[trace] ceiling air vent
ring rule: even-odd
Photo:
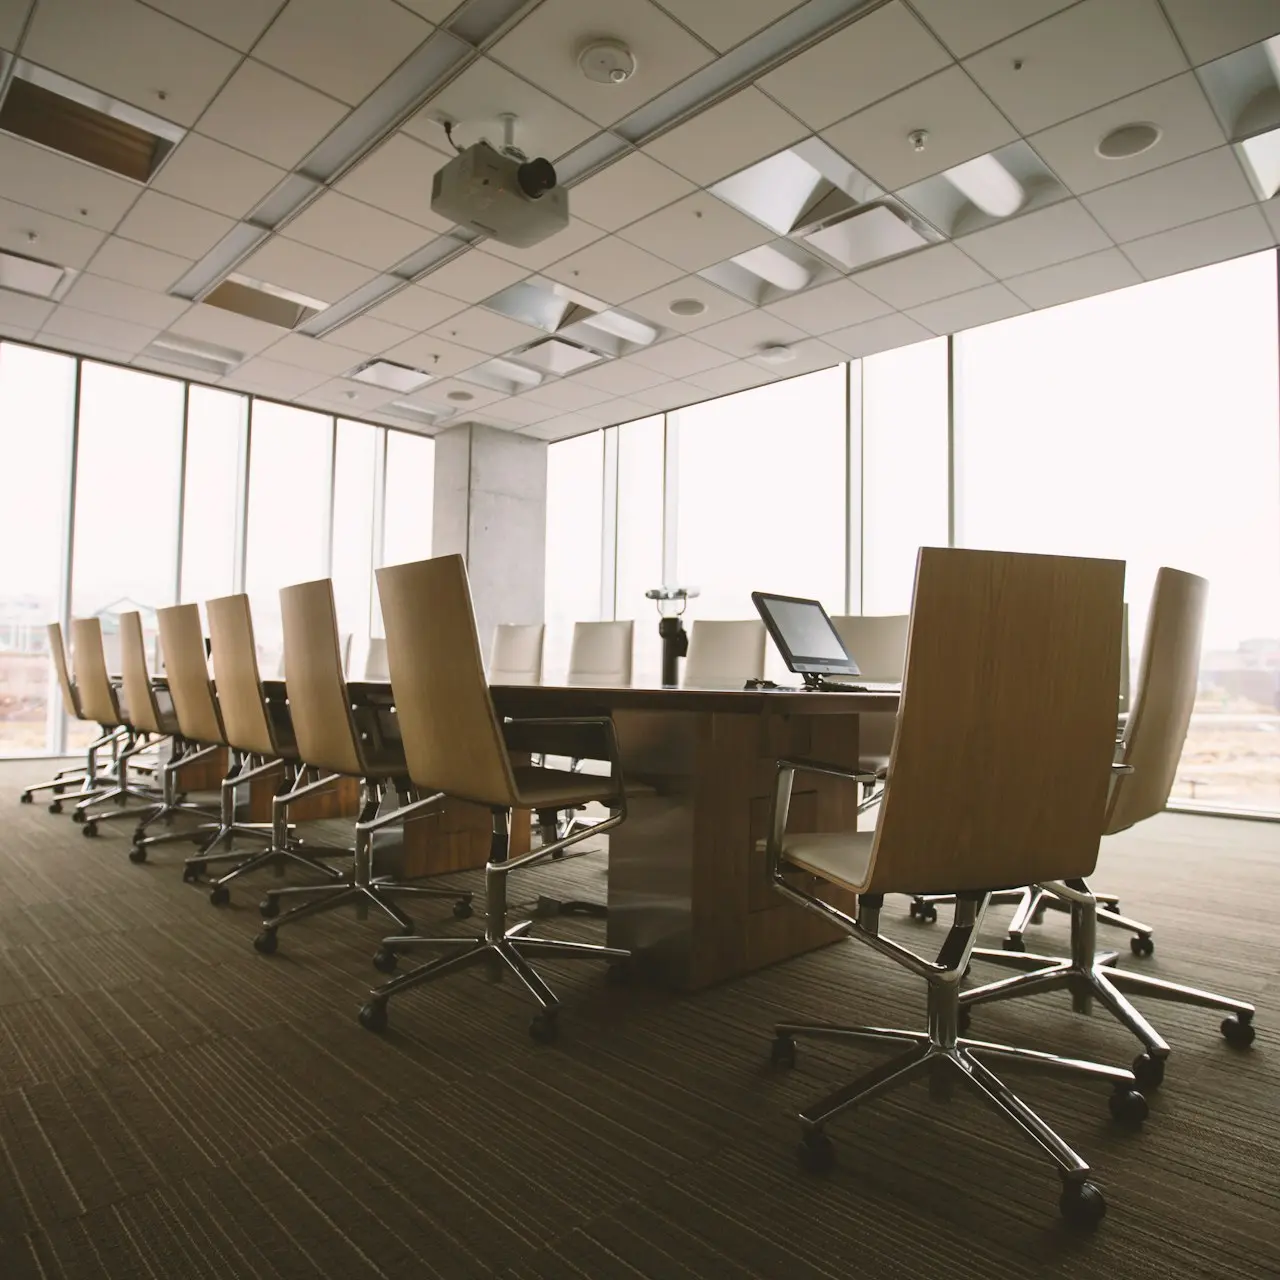
[[[12,82],[0,108],[0,130],[143,184],[147,182],[186,132],[182,128],[39,67],[18,59],[14,64]]]
[[[0,288],[47,299],[57,300],[67,289],[76,272],[58,265],[0,250]]]
[[[258,280],[233,273],[201,300],[206,304],[286,329],[292,330],[328,307],[328,303]]]

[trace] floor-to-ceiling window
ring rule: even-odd
[[[655,415],[616,427],[617,461],[615,592],[614,618],[634,620],[633,679],[638,683],[657,683],[661,676],[661,643],[657,632],[658,612],[654,602],[645,598],[646,591],[663,585],[665,429],[664,415]]]
[[[8,343],[0,343],[0,454],[5,460],[6,477],[0,502],[0,755],[37,754],[58,748],[60,700],[56,689],[47,641],[47,624],[61,617],[76,371],[75,359]]]
[[[370,633],[375,510],[375,481],[378,451],[383,447],[383,434],[357,422],[338,420],[336,437],[333,502],[331,572],[339,630],[349,658],[353,641],[361,641]]]
[[[189,391],[183,509],[182,555],[179,594],[181,600],[200,602],[234,592],[238,577],[238,559],[243,546],[238,532],[243,504],[243,482],[247,439],[248,397],[193,384]]]
[[[1228,806],[1280,809],[1280,446],[1278,442],[1277,286],[1275,254],[1268,252],[992,325],[957,336],[957,536],[963,545],[1124,558],[1135,674],[1152,584],[1161,564],[1185,569],[1209,579],[1209,602],[1196,707],[1173,797]]]

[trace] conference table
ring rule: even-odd
[[[765,837],[777,759],[803,757],[855,768],[860,714],[897,712],[897,692],[810,692],[798,689],[746,690],[739,688],[541,684],[491,686],[498,715],[514,719],[611,715],[616,727],[628,795],[628,819],[608,834],[607,943],[632,950],[636,975],[681,990],[699,989],[837,940],[842,935],[820,918],[788,902],[772,890],[760,841]],[[860,792],[855,784],[828,776],[799,774],[789,812],[792,830],[827,831],[855,829]],[[376,682],[352,682],[352,700],[375,711],[384,732],[397,734],[390,685]],[[830,901],[851,907],[852,896],[801,876]]]

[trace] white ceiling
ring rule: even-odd
[[[1260,205],[1196,73],[1206,63],[1280,33],[1280,0],[847,0],[848,22],[755,78],[708,93],[707,106],[655,136],[635,132],[630,116],[663,93],[746,54],[810,12],[840,10],[829,0],[532,0],[473,48],[385,140],[377,138],[302,210],[282,222],[236,269],[335,306],[358,292],[370,305],[317,339],[171,295],[174,284],[230,235],[241,235],[263,201],[441,25],[470,22],[502,7],[485,0],[0,0],[0,48],[190,130],[146,187],[0,132],[0,246],[81,272],[57,304],[0,290],[0,334],[415,429],[391,407],[397,396],[345,376],[373,355],[422,367],[438,379],[406,401],[550,440],[1273,246],[1280,237],[1280,200]],[[918,191],[945,168],[1017,143],[1057,181],[1019,214],[851,273],[828,270],[807,289],[754,306],[697,274],[777,235],[707,191],[714,182],[816,134],[888,192]],[[571,227],[530,250],[482,241],[425,273],[411,259],[450,227],[429,209],[431,175],[450,155],[438,115],[454,118],[458,140],[497,139],[502,111],[518,113],[521,146],[558,160],[606,143],[614,158],[571,189]],[[511,397],[467,380],[468,371],[543,335],[481,304],[532,275],[563,283],[661,327],[655,344]],[[243,353],[244,361],[221,380],[156,361],[143,350],[165,332]],[[626,41],[637,58],[636,75],[618,87],[587,81],[574,61],[583,40],[602,35]],[[1155,148],[1129,160],[1102,160],[1093,149],[1104,132],[1136,120],[1163,130]],[[762,346],[790,345],[789,364],[761,361]],[[675,299],[702,301],[698,316],[671,313]],[[917,128],[929,132],[923,151],[907,140]]]

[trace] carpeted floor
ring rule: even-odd
[[[793,1073],[767,1066],[771,1022],[784,1014],[915,1025],[924,1011],[920,984],[864,948],[844,944],[691,998],[605,986],[597,966],[544,966],[564,1002],[560,1043],[540,1048],[526,1034],[530,1009],[513,988],[472,973],[392,1002],[392,1030],[380,1039],[355,1023],[381,925],[337,914],[282,932],[281,953],[268,959],[251,950],[258,887],[242,888],[222,911],[179,877],[180,844],[141,868],[126,861],[128,822],[90,842],[65,818],[17,804],[17,789],[46,772],[40,765],[0,765],[0,1278],[297,1277],[724,1278],[945,1277],[1274,1277],[1280,1274],[1280,826],[1166,815],[1107,845],[1097,881],[1157,926],[1157,955],[1123,962],[1255,1000],[1260,1038],[1252,1051],[1232,1051],[1217,1034],[1218,1016],[1169,1005],[1147,1009],[1175,1046],[1167,1080],[1140,1135],[1113,1130],[1103,1092],[1030,1077],[1016,1087],[1094,1163],[1111,1211],[1096,1235],[1080,1239],[1059,1223],[1054,1172],[1013,1132],[965,1096],[941,1105],[920,1085],[890,1096],[833,1126],[841,1164],[825,1181],[800,1173],[794,1157],[796,1108],[875,1063],[876,1055],[804,1043]],[[1085,1021],[1049,998],[984,1009],[974,1023],[987,1036],[1126,1063],[1136,1047],[1101,1014]],[[522,877],[513,898],[576,887],[595,897],[604,891],[601,860],[589,857]],[[908,941],[926,934],[890,901],[890,932]],[[1067,922],[1055,916],[1036,933],[1060,945]],[[551,922],[558,932],[587,937],[599,924]],[[425,907],[417,919],[435,926],[448,910]]]

